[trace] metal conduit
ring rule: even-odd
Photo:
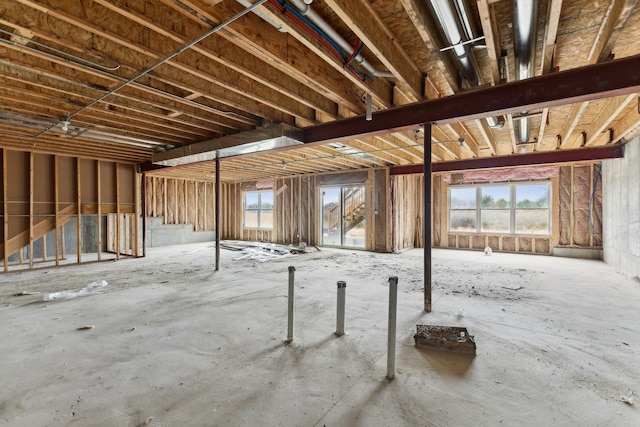
[[[109,96],[125,87],[174,58],[181,53],[187,50],[196,44],[243,16],[252,11],[269,0],[258,0],[257,2],[206,32],[194,40],[186,44],[159,61],[120,84],[115,88],[104,94],[78,110],[61,119],[60,123],[67,121],[96,104],[102,101]],[[43,133],[47,132],[50,129],[46,129]]]
[[[258,125],[262,124],[259,120],[230,111],[225,111],[182,97],[178,95],[136,82],[132,82],[131,85],[146,90],[150,91],[161,96],[165,96],[180,102],[185,103],[197,108],[203,109],[212,113],[236,118],[241,121]],[[28,73],[38,76],[83,88],[106,93],[108,89],[101,89],[90,85],[67,79],[59,78],[55,76],[24,67],[6,62],[0,60],[0,65]],[[89,65],[77,64],[83,67],[96,71],[115,79],[124,80],[124,78],[117,75],[88,66]]]
[[[459,72],[471,87],[476,87],[484,84],[473,52],[474,43],[470,41],[479,39],[479,34],[469,14],[469,7],[466,0],[429,0],[427,3],[441,33],[448,45],[445,49],[450,51]],[[504,126],[505,120],[503,116],[498,116],[485,119],[491,128],[500,128]]]
[[[315,24],[343,49],[347,54],[354,51],[354,48],[339,34],[319,15],[310,7],[312,1],[308,0],[290,0],[293,5],[300,11],[300,13],[308,18]],[[376,77],[391,78],[395,77],[391,72],[376,70],[360,53],[352,60],[363,67],[371,74]]]

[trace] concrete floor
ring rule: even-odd
[[[0,275],[0,424],[11,426],[325,426],[640,426],[640,303],[640,283],[618,275],[602,262],[541,256],[434,250],[434,311],[426,315],[422,309],[422,251],[414,250],[394,255],[332,249],[265,262],[239,258],[239,253],[222,250],[222,270],[212,273],[213,250],[207,243],[150,249],[146,258]],[[466,326],[477,342],[477,357],[416,349],[413,338],[416,324]],[[395,380],[386,380],[388,276],[399,276],[399,297]],[[347,281],[346,336],[335,337],[336,281]],[[294,340],[287,345],[287,266],[296,266]],[[96,280],[108,280],[108,285],[83,297],[43,302],[46,293],[83,287]],[[35,294],[15,296],[27,290]]]

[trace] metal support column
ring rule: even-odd
[[[220,257],[220,245],[221,217],[220,213],[221,209],[220,202],[221,197],[220,196],[221,189],[220,174],[220,159],[216,157],[215,164],[215,229],[216,237],[215,260],[215,271],[219,271]]]
[[[394,379],[395,375],[395,363],[396,341],[396,324],[397,302],[397,292],[398,276],[391,276],[389,279],[389,308],[388,331],[387,368],[387,378],[390,380]]]
[[[337,317],[336,330],[335,334],[338,336],[344,335],[345,313],[345,304],[346,282],[344,281],[337,281]]]
[[[432,220],[431,216],[432,212],[431,205],[432,189],[431,172],[431,141],[432,133],[431,124],[424,124],[424,173],[423,182],[424,186],[423,197],[423,227],[424,269],[424,308],[425,312],[432,312],[432,252],[431,247],[432,235],[431,226]]]

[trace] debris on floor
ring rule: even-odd
[[[235,261],[239,260],[248,259],[262,262],[286,257],[296,254],[310,252],[305,242],[301,242],[298,246],[290,245],[286,246],[272,243],[240,241],[222,241],[220,247],[224,249],[242,252],[241,256],[234,258]]]
[[[92,325],[84,325],[82,326],[77,328],[77,330],[90,330],[94,328],[94,326]]]
[[[36,292],[34,291],[21,291],[23,292],[15,293],[14,295],[15,297],[22,296],[28,296],[36,294]]]
[[[629,405],[633,405],[634,401],[633,396],[635,394],[633,390],[629,390],[628,396],[622,395],[621,397],[620,395],[620,400],[624,403],[628,404]]]
[[[103,287],[109,284],[104,280],[99,280],[101,281],[91,283],[85,287],[81,289],[73,290],[69,290],[45,294],[42,301],[49,301],[61,299],[69,299],[74,298],[88,294],[94,292],[95,289]]]
[[[424,325],[417,325],[417,331],[414,336],[415,342],[415,346],[424,348],[444,350],[454,352],[476,355],[476,345],[474,340],[465,327]]]

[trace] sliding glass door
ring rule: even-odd
[[[321,187],[322,195],[321,206],[322,230],[321,245],[332,246],[362,248],[366,248],[366,226],[365,203],[365,186],[347,186]]]

